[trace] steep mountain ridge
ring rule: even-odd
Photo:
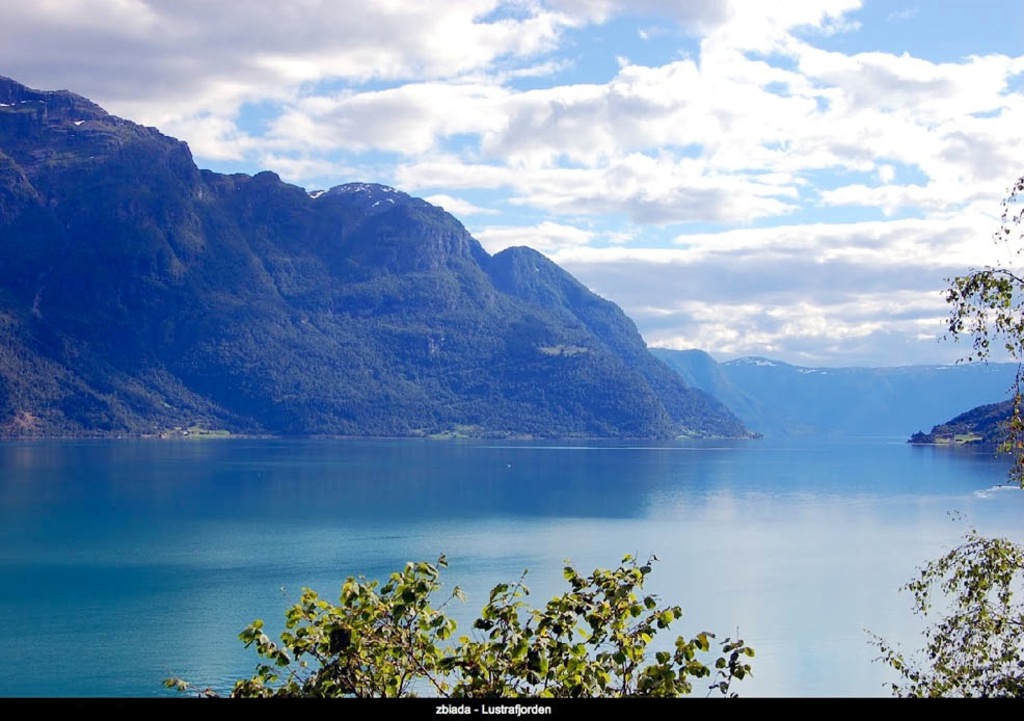
[[[389,186],[354,182],[315,194],[282,182],[274,173],[224,175],[196,168],[186,144],[117,117],[73,93],[35,91],[0,77],[0,241],[6,268],[0,279],[0,436],[153,433],[194,425],[254,433],[402,436],[442,433],[563,437],[674,437],[678,435],[745,435],[743,425],[715,400],[686,384],[649,354],[634,324],[613,304],[598,297],[538,252],[516,247],[490,257],[453,215]]]

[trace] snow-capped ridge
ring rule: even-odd
[[[765,367],[775,367],[780,365],[779,363],[763,357],[755,356],[748,356],[735,359],[729,362],[730,364],[741,365],[751,365]]]

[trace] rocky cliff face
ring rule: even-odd
[[[11,436],[70,434],[153,433],[196,424],[241,432],[405,436],[457,431],[477,435],[640,437],[744,434],[743,426],[715,400],[687,386],[648,353],[634,325],[616,306],[594,295],[541,254],[519,247],[490,257],[451,214],[387,186],[356,182],[313,195],[270,174],[223,175],[197,169],[185,144],[115,116],[73,93],[34,91],[0,78],[0,241],[4,270],[0,277],[0,434]]]

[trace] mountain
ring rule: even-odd
[[[121,118],[68,91],[41,92],[0,77],[0,240],[5,267],[0,279],[0,436],[23,436],[157,433],[194,426],[248,433],[401,436],[452,433],[489,436],[610,437],[743,436],[746,429],[718,401],[687,384],[648,352],[634,325],[617,306],[598,297],[544,256],[523,246],[490,256],[452,215],[388,186],[355,182],[312,194],[269,173],[224,175],[196,168],[186,144]]]
[[[691,385],[709,392],[724,403],[752,430],[771,436],[814,435],[837,436],[892,436],[904,438],[915,430],[931,426],[937,419],[951,417],[962,409],[1008,395],[1017,371],[1017,364],[996,364],[924,365],[887,368],[813,368],[797,366],[766,358],[748,357],[719,364],[704,352],[652,349],[653,353],[676,371]]]
[[[908,442],[916,444],[932,444],[967,443],[997,446],[1007,440],[1008,431],[1007,424],[1013,413],[1013,399],[997,403],[984,405],[974,408],[932,428],[930,433],[917,432],[912,435]]]

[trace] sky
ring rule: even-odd
[[[388,184],[448,209],[492,253],[517,244],[538,249],[631,316],[649,346],[706,350],[720,361],[753,354],[806,366],[889,366],[956,361],[970,346],[944,339],[948,279],[984,265],[1013,261],[1011,248],[993,242],[1005,193],[1024,169],[1024,4],[1017,0],[445,0],[32,0],[0,0],[0,73],[39,90],[72,89],[117,114],[188,142],[198,166],[226,173],[269,170],[310,191],[356,181]]]

